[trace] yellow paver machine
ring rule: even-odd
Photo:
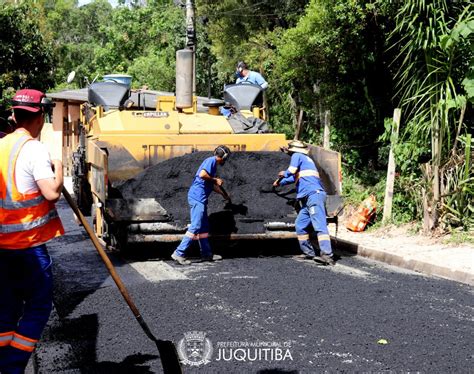
[[[130,90],[127,84],[110,81],[92,83],[88,90],[88,102],[81,106],[81,117],[79,145],[73,156],[73,179],[74,193],[79,207],[84,214],[94,216],[94,224],[97,236],[110,246],[123,248],[134,242],[166,242],[179,240],[186,230],[186,226],[176,224],[156,198],[122,198],[114,193],[116,184],[134,177],[160,162],[198,151],[211,151],[221,144],[225,144],[234,152],[280,151],[288,142],[284,134],[270,133],[264,120],[264,108],[258,104],[262,89],[256,85],[230,85],[225,87],[223,100],[198,100],[192,94],[192,50],[177,51],[177,84],[175,96],[156,96],[156,108],[143,107],[130,101]],[[316,163],[328,195],[327,209],[329,218],[335,220],[341,209],[341,177],[340,154],[334,151],[310,145],[310,155]],[[226,235],[226,239],[267,239],[295,237],[293,225],[284,224],[280,225],[269,216],[264,231],[259,233]],[[229,118],[221,113],[221,107],[228,108],[234,115]],[[175,204],[187,204],[184,200]]]

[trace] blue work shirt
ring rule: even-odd
[[[324,191],[324,190],[319,177],[319,173],[313,160],[308,156],[301,153],[293,153],[291,157],[290,165],[284,174],[284,178],[280,182],[281,186],[296,182],[296,190],[298,199],[305,197],[316,191]]]
[[[262,89],[266,89],[268,86],[268,84],[261,74],[257,72],[253,71],[249,71],[248,75],[245,77],[241,77],[237,78],[236,83],[236,84],[248,82],[249,83],[261,85]]]
[[[214,183],[211,181],[207,181],[203,179],[199,176],[201,170],[205,170],[211,177],[215,177],[217,168],[217,161],[214,155],[205,159],[200,166],[197,171],[194,177],[193,182],[188,193],[188,197],[202,203],[207,203],[208,198],[214,187]]]

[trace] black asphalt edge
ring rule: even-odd
[[[75,354],[72,349],[69,350],[64,343],[57,343],[51,336],[54,329],[61,325],[61,319],[58,314],[53,301],[53,308],[40,340],[37,347],[33,353],[29,363],[29,371],[26,371],[25,374],[43,374],[51,372],[60,372],[64,374],[77,374],[81,371],[74,369],[69,369],[55,368],[53,363],[56,357],[66,354],[71,357]],[[63,351],[65,347],[68,351],[67,352]]]
[[[410,259],[406,259],[402,256],[368,247],[339,238],[331,237],[333,246],[340,250],[352,253],[361,256],[402,268],[425,274],[439,277],[474,286],[474,275],[470,273],[428,263],[418,260]]]

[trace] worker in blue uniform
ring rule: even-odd
[[[209,225],[207,213],[207,204],[210,193],[214,191],[222,195],[226,200],[230,200],[230,198],[222,187],[224,181],[220,178],[216,177],[217,165],[224,165],[231,153],[228,147],[224,145],[220,145],[214,151],[214,155],[205,159],[199,167],[195,175],[190,189],[188,193],[188,202],[190,206],[191,214],[191,222],[186,233],[180,244],[170,257],[180,265],[189,265],[191,262],[185,256],[187,250],[194,240],[198,240],[203,261],[211,261],[222,260],[221,256],[213,254],[212,253],[208,238],[209,232]]]
[[[249,83],[259,85],[264,90],[268,89],[268,84],[261,74],[255,71],[249,70],[248,66],[245,62],[241,61],[237,63],[236,72],[236,84]]]
[[[309,150],[307,146],[302,142],[298,141],[291,141],[287,149],[287,153],[291,155],[291,160],[290,165],[286,171],[280,171],[277,180],[273,183],[274,187],[286,185],[292,183],[296,183],[297,201],[301,208],[296,219],[295,224],[296,232],[301,250],[306,257],[322,262],[328,265],[334,265],[333,253],[327,225],[325,207],[326,193],[322,185],[317,168],[313,160],[308,156]],[[320,256],[315,258],[315,252],[310,240],[309,234],[311,229],[316,232],[320,249]]]

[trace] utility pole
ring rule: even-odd
[[[193,96],[197,95],[196,94],[196,44],[195,17],[194,4],[193,0],[186,0],[186,48],[190,49],[193,53]]]

